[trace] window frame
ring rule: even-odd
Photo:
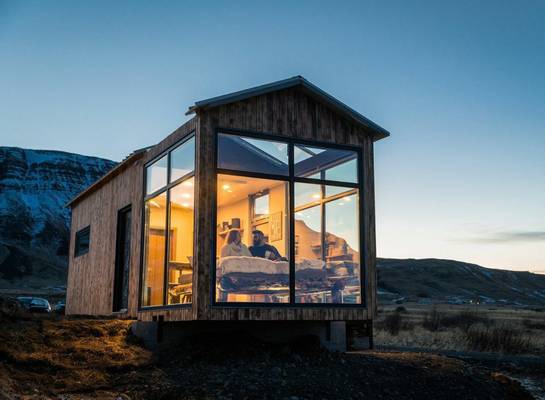
[[[214,174],[213,181],[214,192],[212,196],[212,217],[214,222],[211,233],[212,241],[212,255],[217,254],[217,239],[215,229],[217,221],[217,178],[219,174],[277,180],[288,182],[288,203],[287,210],[289,218],[289,303],[235,302],[216,302],[216,271],[217,265],[215,255],[212,259],[210,275],[211,279],[209,291],[211,307],[218,308],[355,308],[367,308],[367,291],[365,286],[367,279],[367,267],[365,247],[364,210],[364,203],[363,160],[363,151],[361,146],[346,144],[337,144],[320,141],[302,139],[240,129],[217,127],[214,133],[214,151],[213,168]],[[295,201],[294,195],[295,183],[307,183],[328,186],[342,187],[355,190],[358,195],[358,214],[360,258],[360,303],[295,303]],[[288,163],[289,171],[287,176],[281,175],[231,170],[218,167],[218,138],[219,134],[241,136],[263,140],[280,141],[288,144]],[[294,176],[294,147],[297,145],[355,151],[357,158],[357,183]],[[325,203],[323,197],[318,204],[325,209]],[[320,176],[324,176],[323,170]]]
[[[193,303],[168,304],[168,271],[170,234],[170,190],[174,187],[192,178],[194,179],[194,191],[196,184],[197,154],[198,154],[196,139],[194,149],[194,166],[193,171],[182,176],[174,181],[170,182],[171,174],[171,158],[170,153],[194,138],[197,139],[194,129],[178,141],[160,153],[144,164],[143,169],[143,180],[141,220],[140,261],[140,269],[138,293],[138,311],[147,311],[156,309],[175,308],[191,308]],[[167,238],[165,241],[165,253],[163,269],[164,274],[163,279],[163,305],[158,305],[146,306],[142,304],[142,296],[144,287],[145,237],[145,205],[147,201],[165,192],[166,194],[166,222],[165,226]],[[154,192],[146,195],[147,173],[147,168],[154,163],[165,156],[167,154],[167,184]],[[195,212],[196,206],[196,199],[194,195],[193,218],[193,230],[194,234],[193,241],[195,240],[196,224]],[[192,292],[196,293],[193,283],[195,279],[192,279]],[[193,264],[193,277],[195,273],[195,267]],[[193,253],[195,250],[195,246],[193,246]]]
[[[74,246],[74,258],[75,258],[88,254],[90,250],[91,236],[91,234],[90,225],[88,225],[83,228],[77,231],[75,235]],[[82,235],[88,235],[88,243],[86,249],[82,251],[78,250],[80,241]]]

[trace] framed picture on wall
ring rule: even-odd
[[[269,216],[269,220],[270,230],[269,239],[271,242],[275,241],[282,240],[282,211],[281,211],[274,213]]]

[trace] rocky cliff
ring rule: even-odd
[[[70,212],[65,206],[68,201],[111,169],[116,164],[110,160],[57,151],[32,150],[10,147],[0,147],[0,288],[59,286],[64,285],[66,274]]]

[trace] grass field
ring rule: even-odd
[[[505,307],[492,307],[488,305],[424,305],[407,303],[402,305],[391,305],[380,307],[375,327],[375,343],[379,346],[418,348],[433,350],[479,351],[509,354],[522,354],[545,355],[545,309],[517,309]]]

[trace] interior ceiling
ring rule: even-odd
[[[226,175],[218,175],[217,194],[218,194],[217,201],[218,206],[220,206],[242,200],[248,198],[249,195],[255,194],[266,189],[271,189],[281,185],[285,185],[285,182],[281,181],[247,177]]]

